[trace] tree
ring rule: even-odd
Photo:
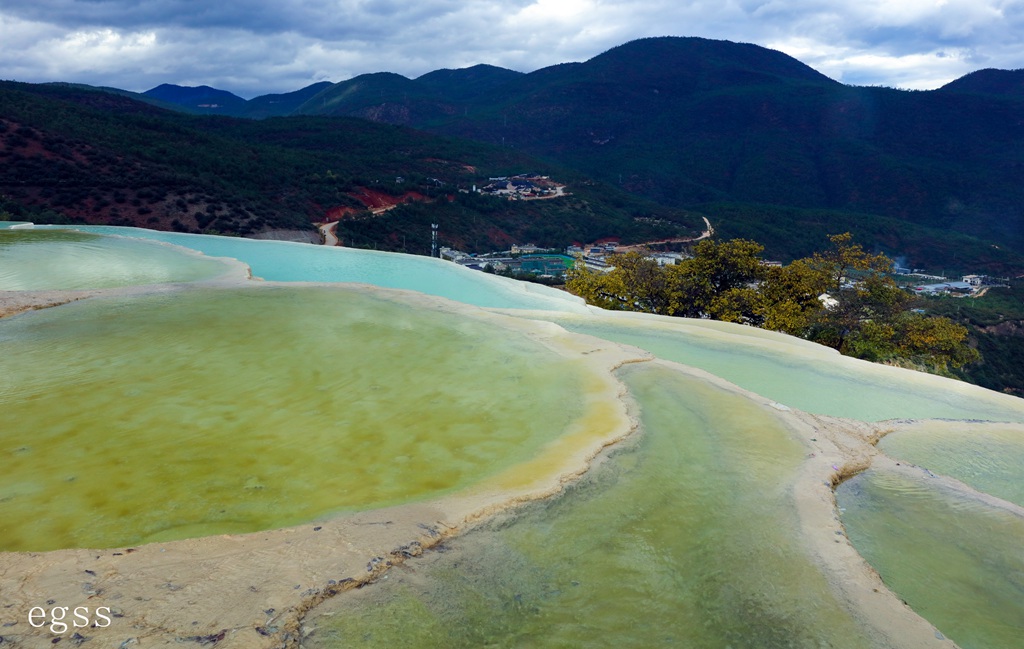
[[[739,239],[722,242],[707,239],[702,241],[694,248],[693,257],[667,268],[669,282],[673,289],[672,310],[674,314],[689,317],[705,317],[720,319],[724,314],[732,321],[742,322],[753,316],[751,295],[742,289],[751,289],[764,277],[766,268],[760,256],[764,246],[752,241]]]
[[[799,259],[786,266],[768,268],[764,280],[759,287],[762,300],[760,309],[761,327],[802,337],[806,336],[811,325],[820,315],[825,308],[821,296],[827,293],[830,284],[828,275],[820,268],[814,265],[807,259]]]
[[[926,316],[911,312],[904,315],[898,323],[900,330],[897,337],[899,356],[913,360],[945,366],[960,367],[978,361],[981,357],[978,351],[967,344],[967,328],[954,322],[948,318],[937,316]]]
[[[815,297],[821,306],[813,308],[804,300],[806,321],[786,324],[803,324],[802,336],[854,356],[870,358],[881,352],[875,347],[884,347],[889,323],[895,315],[905,310],[910,298],[886,273],[892,266],[892,262],[883,254],[869,254],[858,244],[853,243],[851,233],[830,235],[831,249],[790,264],[795,269],[786,274],[795,280],[801,280],[805,288],[820,291]],[[781,292],[784,300],[788,289],[797,289],[798,284],[787,284]],[[797,297],[790,292],[789,299]]]
[[[892,323],[898,316],[908,309],[912,296],[898,286],[891,277],[873,272],[856,280],[851,280],[838,289],[827,294],[832,299],[813,319],[807,333],[807,338],[836,349],[843,353],[867,358],[875,354],[866,350],[867,341],[876,339],[884,331],[878,327]],[[864,330],[866,323],[872,323],[872,336],[866,336]]]
[[[669,315],[674,314],[671,308],[671,290],[667,282],[667,276],[657,262],[636,252],[611,255],[607,261],[614,268],[607,272],[598,272],[588,269],[581,258],[577,258],[573,268],[568,271],[566,277],[566,289],[583,298],[588,302],[605,309],[639,311]]]
[[[804,261],[827,277],[827,291],[839,291],[850,278],[852,273],[883,273],[892,269],[892,261],[882,253],[873,255],[864,251],[861,245],[853,243],[851,232],[828,236],[833,247],[823,253],[817,253]]]
[[[866,253],[849,233],[830,236],[831,248],[783,267],[769,267],[761,261],[761,245],[749,240],[703,241],[694,249],[694,256],[668,268],[635,252],[611,256],[608,261],[615,268],[605,273],[590,271],[580,260],[567,276],[566,288],[594,305],[613,310],[629,310],[742,323],[792,334],[829,346],[847,355],[879,362],[906,360],[940,369],[960,366],[980,359],[978,352],[967,345],[967,330],[945,318],[928,317],[910,310],[915,298],[897,285],[887,272],[893,264],[885,255]]]

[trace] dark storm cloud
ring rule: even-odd
[[[338,0],[303,0],[299,2],[276,2],[272,0],[244,0],[233,2],[218,2],[207,0],[33,0],[32,2],[4,3],[4,13],[28,21],[57,25],[71,30],[106,27],[125,30],[230,29],[261,35],[291,32],[304,37],[328,40],[363,40],[413,24],[445,16],[464,7],[465,3],[454,0],[436,0],[413,2]],[[515,6],[515,1],[504,4]]]

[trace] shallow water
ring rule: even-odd
[[[435,552],[395,570],[373,586],[341,595],[317,609],[305,623],[318,629],[303,647],[598,647],[866,647],[872,645],[836,601],[824,579],[800,549],[789,484],[803,450],[771,414],[750,401],[663,367],[632,366],[623,376],[641,408],[643,434],[559,498],[526,507],[520,514],[454,540],[443,553]]]
[[[341,288],[252,286],[238,289],[201,289],[126,298],[99,298],[0,320],[0,459],[0,550],[45,550],[69,547],[106,547],[227,532],[247,532],[301,523],[342,510],[376,507],[448,493],[529,458],[582,414],[584,370],[525,335],[463,314],[456,315]]]
[[[717,330],[675,325],[667,317],[659,327],[652,321],[613,321],[552,314],[544,317],[560,324],[569,330],[639,347],[659,357],[702,369],[746,389],[783,404],[809,412],[869,421],[899,418],[940,418],[1024,421],[1024,401],[950,380],[940,382],[938,378],[847,358],[797,342],[769,345],[761,338],[724,334]],[[945,383],[945,389],[936,386],[937,382]]]
[[[446,495],[528,461],[581,417],[589,374],[523,335],[462,313],[454,315],[345,289],[262,286],[256,281],[247,289],[195,289],[140,297],[95,299],[0,321],[0,550],[120,545],[296,525],[336,513]],[[524,646],[871,647],[800,547],[788,483],[804,452],[767,410],[696,379],[645,364],[622,373],[641,409],[644,434],[565,494],[484,527],[388,575],[383,584],[347,594],[320,611],[312,646]],[[936,417],[1024,421],[1024,400],[828,354],[803,341],[711,323],[682,326],[670,319],[633,321],[559,314],[586,310],[569,296],[424,258],[286,243],[97,227],[84,230],[145,237],[247,262],[258,276],[289,281],[363,282],[426,292],[481,306],[549,310],[543,317],[581,332],[640,347],[666,359],[698,367],[780,403],[814,412],[868,420]],[[1024,598],[1018,562],[1021,530],[962,498],[934,497],[916,483],[865,497],[858,478],[844,485],[848,527],[863,530],[858,548],[908,578],[911,603],[966,647],[994,647],[1021,628],[1006,594]],[[50,280],[49,288],[80,288],[78,270],[94,268],[114,286],[206,278],[179,272],[217,263],[150,242],[39,229],[0,231],[9,243],[35,231],[31,254],[12,264],[18,282]],[[1022,459],[997,438],[980,439],[971,453],[930,440],[922,463],[971,483],[972,471],[990,481],[971,484],[1013,500]],[[50,271],[44,245],[84,255]],[[956,589],[930,580],[929,571],[949,567]],[[956,626],[958,606],[983,610]],[[902,434],[882,444],[893,454]]]
[[[908,430],[900,430],[885,436],[878,445],[887,455],[957,479],[980,491],[988,493],[1024,507],[1024,427],[1005,425],[980,425],[968,423],[935,422],[928,424],[922,423]]]
[[[913,476],[871,469],[839,486],[836,500],[845,511],[842,517],[853,545],[880,574],[886,584],[920,614],[964,649],[1020,649],[1024,630],[1024,518],[939,486],[939,481],[922,472]]]
[[[165,232],[134,228],[103,226],[74,226],[78,231],[132,237],[169,243],[201,252],[212,257],[231,257],[249,265],[254,275],[268,281],[337,282],[367,283],[382,287],[412,290],[482,307],[585,312],[586,308],[582,300],[563,291],[469,270],[453,263],[428,257],[337,247],[318,246],[299,243]]]
[[[108,237],[68,230],[17,229],[0,229],[0,290],[94,289],[204,280],[226,274],[229,268],[225,263],[166,245],[135,239]]]

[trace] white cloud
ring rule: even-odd
[[[69,80],[143,90],[163,82],[221,87],[244,95],[289,91],[325,78],[336,82],[364,72],[391,71],[414,77],[434,69],[487,63],[528,72],[555,63],[588,59],[616,45],[641,37],[670,35],[695,36],[761,44],[788,53],[829,76],[848,83],[889,85],[910,88],[933,87],[980,67],[1024,68],[1024,0],[605,0],[331,0],[240,0],[224,3],[183,0],[0,0],[0,76],[31,81]]]

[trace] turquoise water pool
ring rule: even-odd
[[[90,233],[67,230],[23,228],[0,228],[0,290],[22,291],[59,289],[64,290],[96,289],[210,280],[228,274],[232,266],[221,260],[203,256],[183,248],[143,239],[102,236]]]
[[[670,318],[576,317],[553,314],[542,316],[573,331],[639,347],[661,358],[700,368],[753,392],[791,407],[809,412],[869,421],[903,418],[932,418],[973,419],[1024,422],[1024,400],[982,389],[961,382],[844,357],[826,348],[769,332],[754,337],[747,327],[722,323],[711,326]]]
[[[469,270],[450,262],[428,257],[288,242],[166,232],[111,226],[73,226],[78,231],[138,238],[164,242],[201,252],[208,256],[234,258],[248,265],[256,277],[271,281],[304,282],[341,282],[364,283],[382,287],[417,291],[483,307],[583,312],[587,310],[582,300],[562,291],[539,285],[526,283]]]

